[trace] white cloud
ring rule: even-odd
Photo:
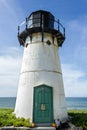
[[[64,80],[65,92],[66,96],[77,97],[83,96],[87,97],[87,16],[79,16],[81,17],[76,17],[78,18],[71,21],[67,22],[66,29],[66,43],[63,49],[64,50],[62,55],[61,59],[63,59],[63,66],[62,64],[63,76]]]
[[[20,52],[21,51],[17,49],[19,48],[12,47],[10,48],[8,48],[7,51],[9,50],[10,55],[6,55],[8,54],[0,56],[0,97],[5,96],[5,97],[8,96],[6,97],[11,96],[16,96],[16,95],[18,84],[19,75],[21,66],[21,59],[22,59],[20,55],[17,54],[19,54],[18,51]]]
[[[9,0],[0,0],[0,36],[2,37],[1,40],[4,41],[5,41],[6,38],[6,42],[3,43],[8,43],[8,45],[11,41],[13,37],[14,40],[17,35],[17,28],[19,24],[22,19],[25,19],[23,8],[22,9],[19,3],[19,1]],[[4,38],[5,36],[5,40]]]
[[[87,61],[85,60],[87,57],[86,53],[87,51],[87,16],[83,16],[81,17],[71,21],[68,23],[67,22],[67,27],[68,31],[67,36],[68,37],[67,41],[70,42],[70,47],[71,45],[72,49],[74,48],[73,58],[74,56],[75,60],[78,60],[83,62]]]
[[[77,19],[71,20],[67,22],[66,29],[66,39],[64,44],[61,50],[60,57],[61,55],[61,60],[64,65],[64,63],[67,64],[73,64],[73,65],[77,67],[75,68],[74,71],[72,66],[72,69],[70,67],[70,71],[71,69],[72,71],[73,69],[72,73],[70,74],[75,73],[75,75],[78,73],[73,72],[75,71],[79,71],[79,73],[83,73],[85,72],[87,74],[87,16],[79,16],[81,17],[77,17]],[[81,84],[80,86],[82,86],[82,80],[81,82],[80,80]],[[80,79],[82,78],[83,80],[83,76],[81,76]],[[87,79],[87,75],[84,77]],[[85,82],[87,81],[83,81],[83,83]],[[74,82],[75,84],[75,79]]]
[[[64,83],[65,91],[65,95],[71,97],[78,97],[83,96],[84,97],[85,96],[86,98],[87,94],[87,84],[86,75],[87,77],[86,73],[81,70],[77,69],[78,68],[73,65],[69,64],[64,64],[62,65],[63,75]]]

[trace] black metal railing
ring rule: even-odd
[[[44,25],[43,21],[44,22],[41,18],[34,18],[30,19],[26,18],[26,20],[19,25],[18,28],[18,36],[20,34],[27,29],[37,27],[41,27],[43,29],[45,27],[55,30],[56,30],[62,33],[62,34],[65,38],[65,29],[62,24],[61,24],[59,19],[57,20],[52,19],[48,19],[49,23],[50,22],[54,22],[53,23],[52,27],[53,26],[52,28],[50,23],[48,25],[48,27]],[[38,22],[34,22],[34,20],[40,21]],[[50,28],[49,26],[50,24]]]

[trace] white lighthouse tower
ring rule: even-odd
[[[19,27],[18,35],[19,43],[24,47],[24,51],[22,65],[18,89],[17,97],[16,101],[15,110],[14,112],[18,118],[19,117],[30,118],[34,123],[39,124],[52,123],[55,119],[59,119],[62,121],[67,119],[67,113],[65,97],[63,83],[62,74],[58,52],[60,45],[61,47],[65,39],[65,31],[64,27],[60,24],[59,20],[55,20],[54,16],[49,12],[41,10],[40,10],[30,14],[28,18],[26,20],[26,24],[25,28],[21,32],[21,27]]]

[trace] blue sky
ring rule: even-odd
[[[24,21],[27,16],[32,12],[40,9],[49,11],[54,15],[56,19],[60,19],[61,23],[65,26],[66,30],[66,39],[63,45],[59,50],[61,63],[62,65],[63,79],[64,81],[65,95],[69,97],[87,97],[87,53],[86,55],[87,49],[87,0],[72,0],[74,1],[66,0],[37,0],[0,0],[0,97],[9,96],[13,97],[16,96],[17,92],[19,77],[21,66],[23,51],[23,47],[20,47],[20,46],[17,39],[17,26],[23,21]]]

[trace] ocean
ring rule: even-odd
[[[80,98],[76,97],[72,98],[74,97],[68,97],[66,98],[67,108],[68,110],[73,109],[86,110],[87,110],[87,97],[83,98],[84,97],[78,97]],[[15,106],[16,98],[14,97],[0,97],[0,108],[14,108]]]
[[[87,97],[68,97],[70,98],[66,98],[67,108],[68,110],[72,109],[83,110],[87,110]]]

